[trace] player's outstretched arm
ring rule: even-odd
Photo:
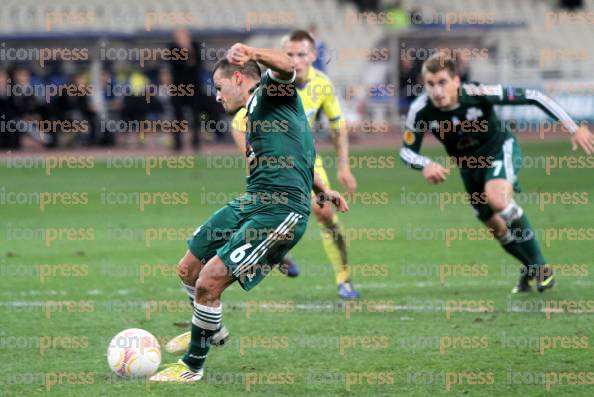
[[[489,86],[471,84],[467,84],[463,86],[469,94],[483,96],[490,103],[496,105],[534,105],[538,107],[550,116],[560,122],[563,126],[571,135],[572,148],[575,152],[579,146],[588,156],[594,153],[594,136],[586,126],[578,126],[568,113],[550,97],[538,90],[515,87],[502,87],[501,85]]]
[[[449,169],[444,167],[439,164],[434,162],[430,162],[424,166],[422,172],[425,179],[430,183],[437,184],[445,181],[450,172]]]
[[[551,98],[540,91],[534,90],[525,90],[524,95],[528,102],[539,107],[549,115],[561,123],[571,135],[572,148],[575,152],[579,146],[587,155],[594,153],[594,136],[586,126],[578,126],[568,113]]]
[[[401,158],[409,168],[421,170],[424,178],[430,183],[437,184],[445,181],[450,172],[448,168],[444,167],[439,164],[432,161],[427,156],[421,156],[418,152],[418,148],[407,147],[405,142],[405,146],[401,147],[400,154]]]
[[[403,136],[403,144],[400,150],[400,157],[407,166],[412,169],[421,170],[424,178],[430,183],[437,184],[445,181],[450,173],[448,168],[444,167],[425,156],[420,154],[421,145],[424,135],[424,131],[416,128],[419,110],[423,108],[427,102],[427,97],[424,93],[412,103],[406,118],[405,129]]]
[[[356,179],[352,173],[349,162],[349,134],[346,123],[343,117],[339,101],[335,93],[334,88],[330,80],[326,80],[322,86],[324,93],[322,100],[321,108],[329,123],[329,128],[333,144],[338,161],[337,174],[337,178],[341,185],[345,187],[349,193],[353,193],[357,187],[357,183]]]
[[[242,66],[247,60],[252,60],[260,63],[271,69],[274,77],[280,80],[289,81],[294,77],[294,72],[295,70],[290,58],[284,53],[278,50],[272,49],[257,48],[251,47],[241,43],[235,43],[229,50],[227,54],[227,58],[230,63]]]
[[[339,127],[331,129],[333,143],[338,157],[338,164],[337,177],[340,183],[347,189],[349,193],[353,193],[357,187],[357,182],[351,171],[349,161],[349,154],[348,131],[345,124],[341,123]]]
[[[572,149],[574,152],[579,146],[586,154],[590,155],[594,153],[594,134],[585,126],[581,126],[571,135]]]
[[[419,146],[408,145],[406,141],[400,151],[400,157],[409,168],[421,170],[424,178],[430,183],[437,184],[445,181],[450,172],[448,168],[444,167],[439,164],[432,161],[427,157],[418,154]],[[409,133],[413,132],[407,131]]]
[[[323,206],[325,202],[331,202],[336,208],[340,212],[347,212],[349,209],[348,205],[346,201],[337,191],[331,190],[324,184],[322,180],[317,173],[314,172],[313,189],[316,195],[318,204],[321,206]]]

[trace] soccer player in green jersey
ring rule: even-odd
[[[304,233],[310,212],[312,187],[320,203],[330,201],[341,212],[348,211],[348,206],[340,194],[327,188],[313,170],[315,158],[314,142],[304,110],[295,87],[295,68],[289,57],[280,51],[254,48],[238,43],[231,47],[226,57],[214,66],[213,79],[218,101],[228,113],[232,114],[242,107],[247,107],[249,128],[246,136],[247,186],[245,194],[233,200],[216,212],[196,230],[188,243],[188,250],[180,262],[178,272],[189,293],[193,293],[193,311],[191,337],[188,349],[184,357],[151,377],[151,381],[176,382],[195,382],[202,378],[204,365],[210,345],[220,340],[222,315],[221,294],[228,286],[237,281],[247,291],[258,284],[299,240]],[[258,62],[268,67],[267,73],[261,76]]]
[[[455,62],[445,55],[437,53],[426,60],[421,68],[425,92],[412,103],[405,122],[404,142],[400,152],[401,159],[411,167],[421,170],[424,177],[430,183],[440,183],[446,180],[449,170],[419,153],[424,133],[431,133],[445,146],[448,156],[456,161],[467,192],[478,217],[487,227],[505,250],[524,264],[518,284],[511,292],[515,293],[531,291],[531,282],[536,279],[536,289],[541,292],[554,285],[554,276],[543,255],[524,210],[513,200],[513,191],[519,191],[517,175],[522,161],[518,143],[508,127],[499,120],[494,110],[494,105],[535,105],[560,122],[570,132],[573,151],[580,147],[588,156],[593,152],[594,136],[585,126],[579,127],[561,107],[545,95],[538,91],[498,85],[461,84]]]

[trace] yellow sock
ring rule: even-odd
[[[333,216],[333,225],[329,228],[320,223],[319,224],[323,246],[327,256],[334,270],[337,284],[345,282],[350,279],[347,262],[346,241],[343,234],[336,213]]]

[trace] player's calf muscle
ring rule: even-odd
[[[484,222],[486,226],[493,234],[497,238],[504,236],[507,232],[507,226],[504,220],[497,214],[494,214],[491,218]]]
[[[216,256],[215,255],[207,264],[201,272],[196,283],[196,301],[201,304],[208,306],[217,306],[222,292],[235,280],[231,274],[228,271],[221,259]]]
[[[196,302],[203,305],[210,306],[214,306],[218,305],[222,289],[214,280],[207,278],[199,278],[196,284]]]

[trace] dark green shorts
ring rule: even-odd
[[[492,217],[494,213],[486,201],[484,195],[485,184],[492,179],[505,179],[513,183],[514,191],[520,193],[521,189],[517,179],[517,175],[521,167],[521,153],[520,148],[515,138],[509,138],[504,143],[500,150],[496,153],[490,167],[484,168],[464,168],[460,169],[460,173],[467,192],[470,194],[472,205],[479,219],[485,221]]]
[[[307,225],[308,215],[302,214],[283,204],[253,204],[245,205],[241,197],[230,202],[224,207],[215,212],[204,224],[197,228],[192,237],[188,242],[189,251],[205,264],[216,255],[220,257],[225,265],[246,291],[258,284],[272,269],[297,243],[304,233]]]

